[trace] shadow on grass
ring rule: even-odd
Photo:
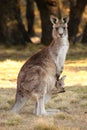
[[[18,61],[22,61],[28,59],[30,56],[44,48],[44,46],[42,44],[38,45],[36,45],[29,43],[25,48],[21,46],[15,46],[17,47],[13,46],[9,47],[9,48],[4,46],[0,46],[0,61],[3,61],[7,59]],[[66,61],[67,60],[73,60],[71,61],[76,60],[85,60],[87,57],[87,46],[79,45],[78,44],[75,46],[70,46],[69,52],[68,53]]]
[[[18,53],[16,50],[15,52],[5,53],[7,52],[3,53],[0,53],[0,61],[4,61],[8,59],[18,61],[22,61],[27,59],[28,58],[30,57],[28,55],[23,53]]]
[[[84,49],[83,52],[76,52],[70,53],[67,55],[67,59],[65,60],[73,60],[71,61],[76,60],[85,60],[87,57],[87,52],[84,52]]]
[[[36,45],[29,43],[30,44],[25,47],[25,48],[21,46],[9,46],[11,47],[0,46],[0,61],[3,61],[8,59],[18,61],[23,61],[27,59],[38,51],[40,51],[43,47],[43,45]]]

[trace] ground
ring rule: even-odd
[[[71,45],[68,53],[67,58],[67,59],[65,63],[63,75],[65,74],[67,76],[65,82],[65,86],[66,92],[62,93],[55,97],[52,97],[52,99],[46,106],[46,108],[56,108],[60,110],[60,112],[59,113],[52,116],[48,116],[44,117],[45,116],[36,117],[36,116],[32,114],[34,105],[32,101],[29,100],[23,108],[19,114],[13,114],[9,113],[10,108],[11,108],[15,98],[17,76],[20,69],[24,62],[33,54],[39,50],[44,47],[42,45],[38,45],[28,44],[26,48],[18,47],[13,47],[7,48],[3,46],[0,46],[0,130],[87,130],[87,46],[84,46],[80,44],[78,44],[75,46]]]

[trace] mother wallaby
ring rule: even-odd
[[[63,69],[64,63],[69,46],[68,37],[68,32],[67,27],[68,19],[67,17],[63,18],[60,20],[56,17],[55,16],[51,16],[50,19],[53,25],[52,35],[53,37],[52,43],[47,47],[34,55],[24,64],[19,73],[17,81],[17,89],[15,103],[11,111],[14,112],[20,112],[18,111],[22,108],[26,101],[32,97],[35,99],[35,109],[34,111],[36,115],[48,115],[46,114],[50,113],[45,110],[45,105],[50,98],[51,96],[52,91],[55,87],[56,82],[60,75]]]

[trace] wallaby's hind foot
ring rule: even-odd
[[[56,109],[47,109],[47,115],[52,115],[56,114],[60,112],[60,110]]]
[[[43,115],[43,116],[47,116],[56,114],[60,112],[60,110],[56,109],[48,109],[41,112],[39,111],[34,111],[34,114],[38,116]]]
[[[21,96],[17,98],[15,102],[15,103],[10,111],[10,112],[14,113],[18,113],[20,110],[24,105],[27,100],[27,98],[25,97],[21,97]]]

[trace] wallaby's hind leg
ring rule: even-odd
[[[57,109],[47,109],[46,111],[46,115],[50,115],[58,113],[60,111]],[[46,96],[45,94],[45,104],[47,104],[47,102],[51,99],[51,95],[47,94]]]
[[[57,109],[49,109],[45,110],[45,105],[49,100],[51,98],[50,95],[46,95],[44,96],[39,98],[36,103],[35,106],[34,114],[38,115],[36,116],[43,115],[50,115],[55,114],[60,111]]]
[[[42,115],[46,115],[47,114],[45,109],[44,100],[44,96],[40,98],[39,98],[36,103],[35,106],[35,111],[34,112],[37,116]]]
[[[11,112],[18,113],[20,110],[24,105],[27,100],[27,97],[22,97],[21,95],[17,95],[15,103],[10,111]]]

